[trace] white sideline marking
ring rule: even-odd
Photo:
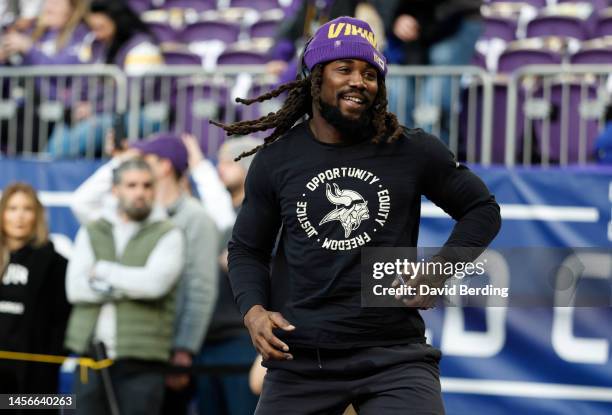
[[[63,192],[43,191],[39,191],[38,194],[40,198],[43,205],[50,207],[69,207],[73,196],[73,192]]]
[[[599,211],[593,207],[562,206],[542,205],[500,204],[502,218],[505,220],[534,220],[558,222],[597,222],[599,219]],[[63,192],[41,191],[39,195],[43,204],[49,207],[69,207],[72,199],[72,192]],[[449,216],[441,209],[429,201],[421,204],[421,211],[422,217],[433,218],[446,218]]]
[[[589,401],[597,401],[612,402],[612,388],[589,386],[514,381],[490,380],[481,380],[462,378],[455,378],[441,377],[441,384],[443,392],[450,393],[460,393],[484,395],[523,397],[545,399],[555,399]]]
[[[504,220],[534,220],[560,222],[597,222],[599,219],[599,211],[593,207],[538,205],[508,204],[500,204],[501,210],[501,215]],[[429,201],[421,204],[423,217],[438,218],[445,218],[449,215]]]

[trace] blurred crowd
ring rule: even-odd
[[[339,16],[350,15],[368,21],[380,40],[377,46],[389,56],[391,63],[444,65],[469,63],[482,27],[480,16],[481,0],[449,1],[354,0],[346,1],[320,0],[261,0],[250,2],[235,0],[163,0],[153,1],[95,0],[87,1],[65,0],[39,0],[28,2],[6,2],[1,6],[5,11],[0,23],[4,25],[0,42],[0,65],[15,67],[104,63],[117,65],[128,75],[137,75],[157,65],[193,63],[209,68],[225,62],[264,63],[267,71],[281,82],[296,79],[299,57],[305,42],[322,23]],[[103,110],[104,93],[81,87],[78,93],[66,83],[52,78],[44,88],[39,83],[32,99],[62,103],[64,114],[47,127],[48,137],[38,134],[40,111],[33,111],[29,122],[24,115],[26,105],[17,104],[17,142],[12,152],[20,153],[23,147],[21,135],[28,127],[33,139],[31,150],[54,157],[85,156],[88,146],[94,148],[94,154],[101,155],[104,133],[113,123],[112,117]],[[8,151],[9,120],[1,120],[0,150]],[[242,53],[238,59],[232,52]]]
[[[439,66],[476,65],[496,76],[496,108],[505,115],[505,89],[509,73],[526,64],[612,63],[612,3],[608,0],[587,1],[571,0],[272,0],[52,0],[0,1],[0,67],[16,67],[105,63],[115,65],[133,78],[162,65],[195,65],[210,71],[225,64],[255,64],[264,66],[276,85],[292,80],[301,72],[299,57],[307,40],[322,23],[339,16],[350,15],[367,21],[376,33],[378,45],[390,64]],[[6,101],[0,112],[0,152],[9,154],[38,153],[52,158],[102,156],[105,131],[121,117],[126,124],[138,126],[139,137],[163,129],[194,132],[206,153],[210,142],[217,143],[224,138],[211,137],[202,118],[211,119],[211,114],[241,118],[246,114],[234,109],[225,89],[255,94],[257,86],[241,76],[236,79],[237,89],[212,83],[194,94],[219,103],[202,106],[177,105],[176,82],[169,86],[149,84],[141,89],[140,116],[115,115],[106,90],[85,87],[74,79],[51,78],[35,82],[35,92],[24,89],[7,78],[0,77],[0,97]],[[462,79],[461,91],[456,90],[457,81],[449,76],[394,77],[389,80],[389,105],[407,127],[418,126],[436,134],[447,144],[452,141],[454,117],[460,112],[462,122],[470,116],[465,92],[467,79]],[[586,118],[589,158],[609,159],[605,152],[612,146],[612,122],[607,135],[597,145],[599,154],[595,155],[593,143],[609,119],[603,110]],[[503,160],[505,119],[494,123],[493,160]],[[158,94],[165,88],[173,88],[170,96],[158,98],[152,111],[145,111],[145,96]],[[573,116],[578,110],[572,100],[569,123],[572,135],[583,120]],[[603,92],[603,88],[586,79],[590,99]],[[559,119],[553,107],[548,114],[555,133]],[[144,114],[156,114],[162,119],[149,121]],[[466,141],[466,132],[459,128],[460,139]],[[552,107],[560,106],[553,92]],[[610,104],[603,97],[597,108]],[[541,115],[529,113],[536,123]],[[465,149],[457,148],[460,157]]]
[[[0,202],[0,236],[2,280],[0,287],[0,350],[59,355],[70,353],[99,360],[110,358],[116,361],[107,371],[115,396],[109,399],[101,373],[92,370],[85,383],[76,375],[73,387],[79,401],[79,414],[108,413],[109,400],[117,405],[121,413],[186,413],[195,407],[200,414],[253,413],[257,399],[249,386],[248,373],[192,375],[187,372],[164,374],[159,365],[214,367],[226,365],[248,367],[256,360],[255,351],[234,302],[227,274],[227,243],[235,217],[244,197],[244,183],[250,159],[233,162],[234,158],[260,144],[259,140],[245,137],[226,142],[220,150],[217,167],[204,157],[195,138],[189,135],[158,134],[129,147],[113,148],[112,129],[107,138],[111,158],[75,190],[71,209],[81,224],[69,261],[56,253],[49,239],[44,210],[33,188],[26,183],[16,183],[4,188]],[[0,390],[4,393],[56,393],[58,389],[58,366],[0,361]]]

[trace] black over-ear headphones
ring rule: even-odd
[[[304,46],[300,59],[300,65],[299,65],[297,77],[301,79],[304,79],[310,76],[311,71],[310,70],[307,66],[305,62],[305,53],[309,45],[315,37],[313,35],[306,43]]]

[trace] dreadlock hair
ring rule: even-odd
[[[225,124],[211,120],[210,123],[225,130],[228,136],[237,135],[245,135],[274,128],[273,133],[264,139],[264,143],[250,150],[239,155],[234,161],[255,154],[258,150],[271,144],[281,137],[294,126],[296,122],[306,115],[312,116],[312,102],[321,112],[320,99],[323,69],[323,65],[317,64],[307,77],[286,83],[273,90],[258,97],[250,99],[236,98],[236,102],[248,105],[258,102],[260,103],[278,96],[288,90],[288,96],[281,108],[277,111],[273,112],[254,120],[241,121],[229,124]],[[387,93],[384,80],[379,76],[378,85],[379,83],[378,93],[371,108],[373,114],[372,122],[375,132],[372,142],[377,144],[385,140],[390,143],[399,139],[403,132],[403,128],[399,123],[395,115],[387,111]]]

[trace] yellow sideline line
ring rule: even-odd
[[[62,356],[19,352],[5,351],[0,350],[0,359],[44,363],[60,364],[69,359],[73,359],[77,361],[80,366],[81,383],[87,383],[87,368],[94,370],[100,370],[110,366],[114,363],[112,359],[106,359],[98,361],[94,360],[94,359],[82,357],[78,358],[66,356]]]

